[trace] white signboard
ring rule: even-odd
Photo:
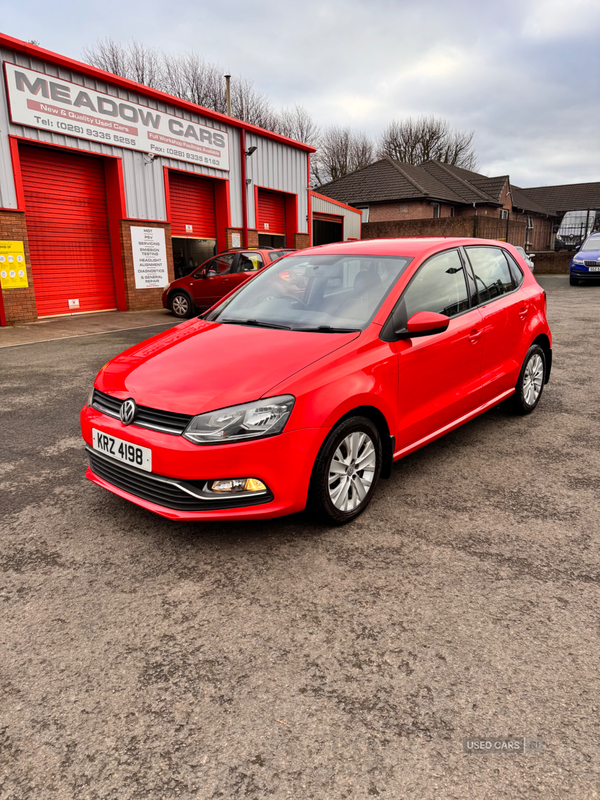
[[[155,288],[162,288],[169,283],[164,228],[141,227],[131,226],[131,235],[136,289]]]
[[[229,146],[228,133],[175,116],[42,73],[5,62],[5,73],[11,118],[14,123],[88,140],[99,142],[229,171]]]

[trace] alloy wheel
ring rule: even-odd
[[[542,358],[538,353],[534,353],[526,365],[523,377],[523,397],[528,406],[533,406],[541,394],[544,378],[544,364]]]
[[[374,480],[377,459],[374,441],[364,431],[356,431],[348,435],[340,442],[331,459],[328,471],[328,491],[330,500],[336,508],[343,512],[353,511],[365,500]]]

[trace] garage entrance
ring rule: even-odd
[[[340,216],[314,212],[313,215],[313,244],[314,246],[343,241],[344,232],[343,231],[343,217]]]
[[[198,266],[216,253],[216,222],[214,185],[212,181],[193,175],[169,171],[169,193],[171,228],[175,277],[181,277],[190,273]]]
[[[95,311],[113,310],[117,308],[109,228],[103,159],[56,149],[19,145],[19,151],[33,280],[38,316],[43,317]]]
[[[257,206],[256,211],[259,246],[285,247],[286,219],[285,196],[280,193],[257,189]]]

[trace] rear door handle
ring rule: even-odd
[[[524,320],[526,317],[528,313],[528,308],[523,306],[519,310],[518,314],[520,318],[520,319]]]
[[[470,343],[476,343],[482,335],[482,331],[479,330],[475,328],[470,332],[468,339]]]

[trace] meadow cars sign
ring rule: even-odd
[[[229,170],[229,146],[227,133],[175,116],[42,73],[5,62],[5,73],[12,122],[17,124],[158,155],[227,171]]]

